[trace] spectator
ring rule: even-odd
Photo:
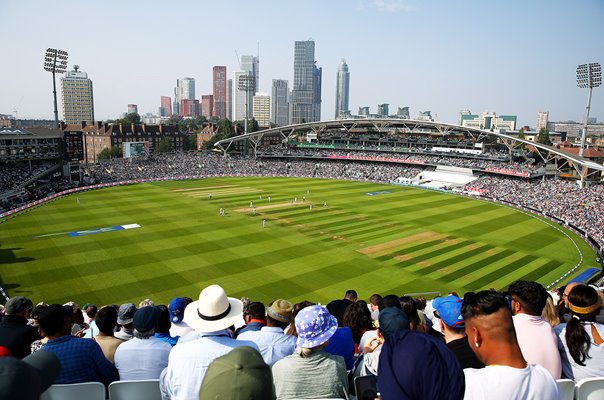
[[[278,299],[273,302],[266,310],[266,326],[264,326],[258,331],[246,331],[239,334],[237,340],[247,340],[256,343],[265,362],[271,367],[279,360],[293,353],[296,345],[296,337],[284,334],[284,330],[291,322],[293,305],[286,300]]]
[[[305,308],[309,306],[316,305],[308,300],[304,300],[303,302],[297,303],[293,306],[292,315],[292,321],[295,321],[295,318],[300,311]],[[287,329],[286,328],[286,333],[287,335],[291,335],[296,337],[298,336],[296,328],[294,322],[290,323]]]
[[[554,303],[552,296],[548,293],[546,304],[542,312],[542,316],[545,321],[549,322],[552,327],[557,326],[560,322],[560,320],[557,309]]]
[[[66,384],[88,382],[101,382],[106,385],[119,379],[118,371],[106,358],[98,344],[92,340],[74,337],[70,335],[71,325],[71,317],[63,306],[56,304],[50,305],[39,314],[39,323],[42,330],[50,340],[39,351],[47,351],[52,353],[59,359],[61,366],[59,375],[55,383],[60,384]]]
[[[40,304],[35,306],[32,310],[31,315],[33,322],[32,326],[36,328],[41,339],[35,341],[31,343],[30,349],[32,354],[37,351],[49,340],[42,331],[39,326],[38,319],[39,313],[49,305],[45,304]]]
[[[36,340],[40,339],[37,328],[28,325],[28,318],[30,318],[33,305],[30,299],[20,296],[16,296],[9,299],[5,305],[5,315],[0,324],[0,346],[7,347],[15,358],[23,358],[31,353],[31,344]]]
[[[132,303],[123,304],[119,307],[118,314],[117,323],[120,327],[119,331],[114,334],[115,337],[123,341],[127,341],[133,338],[133,333],[134,329],[133,324],[133,317],[136,311],[136,306]]]
[[[602,298],[594,288],[584,285],[576,285],[567,296],[567,303],[572,316],[568,322],[556,326],[556,332],[558,336],[558,346],[562,360],[563,377],[577,381],[587,378],[604,376],[604,325],[595,322],[596,315],[600,312],[602,305]]]
[[[115,365],[118,370],[121,380],[139,380],[158,379],[162,371],[168,364],[168,359],[172,346],[168,343],[154,337],[155,330],[161,311],[154,306],[147,306],[137,310],[133,316],[134,331],[132,339],[120,345],[115,352]]]
[[[95,320],[98,331],[100,332],[92,339],[97,342],[106,358],[114,365],[114,356],[118,347],[125,342],[113,336],[117,321],[118,310],[113,306],[104,306],[96,313]]]
[[[349,327],[352,332],[353,340],[355,344],[355,354],[359,354],[359,343],[364,333],[374,329],[370,312],[367,303],[361,300],[350,305],[346,310],[343,317],[343,325]]]
[[[342,356],[345,361],[347,370],[351,370],[354,366],[355,344],[353,338],[351,329],[347,326],[343,325],[344,314],[348,307],[342,307],[340,301],[331,301],[326,307],[330,314],[335,317],[338,322],[338,328],[329,341],[327,345],[324,349],[327,353]],[[353,304],[351,300],[349,306]]]
[[[184,336],[189,333],[195,331],[187,325],[183,320],[184,316],[184,311],[187,304],[184,298],[175,298],[170,301],[169,306],[169,310],[171,319],[170,336],[175,337],[180,337]]]
[[[323,306],[315,305],[302,309],[295,318],[295,323],[298,334],[297,347],[294,354],[277,361],[272,368],[276,394],[278,400],[294,399],[341,398],[348,398],[348,383],[345,364],[342,357],[329,354],[323,349],[338,328],[337,320]]]
[[[20,360],[11,356],[6,356],[0,357],[0,399],[39,400],[44,392],[54,383],[59,373],[61,366],[56,356],[48,352],[37,352]]]
[[[409,296],[403,296],[398,299],[401,305],[402,311],[408,316],[409,320],[410,330],[416,330],[422,332],[426,332],[426,326],[422,322],[420,317],[421,311],[418,311],[417,304],[413,298]]]
[[[360,376],[373,375],[378,375],[379,360],[384,340],[395,335],[404,330],[409,330],[409,323],[407,315],[396,307],[390,307],[385,309],[380,313],[379,324],[379,328],[377,331],[377,337],[366,344],[363,350],[364,355],[362,364],[360,368]]]
[[[169,308],[164,305],[157,306],[160,311],[160,314],[155,332],[155,337],[170,344],[171,346],[175,346],[180,338],[178,337],[172,337],[169,332],[171,324],[170,321],[170,315]]]
[[[370,303],[368,304],[368,308],[371,313],[372,320],[377,321],[379,313],[379,305],[382,301],[382,296],[378,294],[373,294],[370,298]]]
[[[260,331],[262,327],[266,326],[266,310],[264,305],[260,302],[250,302],[243,310],[243,316],[245,323],[245,325],[236,331],[235,337],[238,337],[241,333],[249,331]]]
[[[213,360],[239,346],[250,346],[257,350],[257,346],[252,342],[233,339],[228,328],[241,318],[243,305],[240,300],[228,297],[223,288],[217,285],[212,285],[203,289],[200,293],[198,301],[193,302],[186,307],[184,314],[184,321],[196,331],[199,338],[175,345],[169,356],[168,365],[161,375],[160,380],[160,388],[164,397],[176,400],[198,398],[202,381],[208,367]]]
[[[551,374],[546,369],[539,365],[528,364],[524,358],[517,341],[511,313],[506,299],[497,292],[489,291],[483,291],[476,293],[470,292],[465,294],[463,301],[462,315],[465,321],[465,328],[471,348],[487,367],[480,369],[464,369],[466,390],[464,399],[535,399],[559,399],[559,389]]]
[[[342,299],[334,300],[328,303],[326,307],[330,312],[333,315],[337,317],[338,315],[343,317],[344,314],[349,305],[357,301],[357,294],[355,290],[349,290],[345,292],[345,297]],[[340,318],[338,321],[341,322]]]
[[[275,392],[271,369],[263,360],[260,354],[252,348],[245,346],[235,348],[228,353],[216,359],[210,364],[202,382],[199,400],[232,399],[275,400]]]
[[[557,348],[557,338],[551,325],[540,316],[546,304],[548,295],[544,287],[537,282],[523,281],[517,281],[509,286],[508,292],[511,297],[511,302],[513,321],[518,343],[521,349],[524,358],[528,363],[541,365],[551,373],[554,379],[561,379],[561,360]]]
[[[484,368],[484,364],[478,359],[470,347],[465,332],[465,322],[461,314],[463,301],[457,296],[452,295],[445,297],[439,297],[433,300],[434,315],[437,319],[438,327],[438,331],[443,333],[446,345],[456,356],[462,368]]]
[[[385,340],[381,353],[378,370],[378,387],[382,400],[409,400],[438,399],[453,400],[462,399],[464,394],[464,381],[463,372],[454,354],[440,341],[418,331],[405,330]]]
[[[99,330],[95,320],[98,310],[96,306],[92,304],[90,304],[85,308],[84,313],[86,314],[88,322],[88,328],[84,323],[83,313],[78,309],[75,313],[76,319],[72,330],[72,334],[76,334],[73,332],[77,325],[81,327],[80,330],[87,328],[84,332],[84,338],[93,338],[98,334]]]

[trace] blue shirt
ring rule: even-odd
[[[354,341],[352,336],[352,332],[349,327],[339,327],[330,339],[328,344],[324,350],[330,354],[342,356],[345,361],[347,370],[351,370],[354,366]]]
[[[179,340],[179,336],[173,337],[168,333],[155,333],[154,336],[160,340],[164,341],[170,344],[171,346],[175,346]]]
[[[236,332],[236,337],[238,337],[241,333],[251,331],[260,331],[260,330],[265,324],[261,322],[260,322],[253,321],[243,327]]]
[[[74,337],[74,336],[67,335],[56,339],[49,340],[41,349],[43,351],[48,351],[53,353],[59,359],[61,366],[59,375],[54,383],[57,384],[65,384],[89,382],[100,382],[106,385],[119,379],[118,371],[112,363],[107,360],[98,344],[93,340]]]
[[[269,327],[265,326],[259,331],[247,331],[240,334],[237,338],[237,340],[247,340],[256,343],[265,362],[271,367],[279,360],[294,353],[296,345],[297,338],[291,335],[285,335],[283,329],[276,327]]]

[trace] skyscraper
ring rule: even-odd
[[[212,116],[214,116],[222,119],[226,117],[227,115],[227,72],[226,66],[213,66],[213,99],[214,103]]]
[[[130,114],[134,113],[138,114],[138,108],[136,104],[128,104],[127,109],[127,113]]]
[[[271,105],[270,109],[271,113],[271,122],[279,126],[289,125],[289,96],[288,81],[286,80],[273,79],[272,82]]]
[[[379,116],[383,117],[387,117],[389,114],[389,104],[385,103],[386,104],[378,104],[377,113]]]
[[[271,101],[269,95],[266,93],[256,93],[253,99],[253,117],[258,123],[259,127],[266,128],[270,126],[270,103]]]
[[[248,104],[248,119],[251,119],[253,112],[253,100],[254,94],[258,91],[259,85],[259,58],[255,56],[243,55],[241,58],[241,70],[249,76],[254,76],[254,84],[250,86],[247,94]]]
[[[74,70],[66,72],[65,76],[61,80],[62,101],[63,111],[63,118],[66,124],[78,124],[84,121],[87,123],[94,123],[93,84],[85,72],[79,70],[79,66],[74,64]]]
[[[172,107],[171,98],[168,96],[161,96],[161,102],[160,111],[159,113],[160,117],[171,117],[172,115]]]
[[[184,116],[182,108],[182,100],[195,100],[195,80],[192,78],[185,77],[187,78],[179,79],[177,81],[177,86],[175,90],[175,103],[179,105],[179,115]]]
[[[537,115],[537,120],[536,131],[539,132],[541,128],[546,129],[547,129],[548,120],[549,112],[547,111],[539,111]]]
[[[234,71],[232,81],[232,115],[231,120],[235,121],[245,119],[246,113],[246,93],[244,90],[240,90],[238,83],[241,76],[247,75],[247,73],[242,71]],[[248,113],[250,119],[252,114]],[[251,108],[251,103],[249,103],[249,108]]]
[[[291,100],[292,104],[292,123],[296,124],[304,122],[314,122],[320,120],[321,76],[322,72],[321,69],[316,67],[314,57],[315,43],[311,40],[306,41],[296,41],[294,52],[294,78],[292,96]]]
[[[339,65],[337,74],[336,93],[336,98],[335,117],[336,119],[341,117],[341,113],[349,111],[349,81],[350,75],[347,63],[343,58]]]
[[[201,115],[207,118],[209,118],[214,115],[213,114],[214,100],[213,95],[202,95],[201,110]]]
[[[227,82],[226,103],[226,118],[227,118],[231,120],[233,119],[232,111],[233,107],[232,95],[233,97],[233,80],[228,78]]]

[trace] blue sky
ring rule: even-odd
[[[16,107],[20,117],[53,118],[51,75],[43,70],[44,53],[48,46],[69,51],[69,67],[78,63],[94,82],[95,117],[100,120],[117,117],[126,110],[128,102],[138,104],[140,113],[157,112],[161,95],[173,96],[176,79],[188,76],[196,78],[196,97],[211,93],[212,65],[227,65],[229,75],[238,68],[236,54],[255,54],[259,44],[260,66],[260,91],[270,92],[271,79],[289,79],[292,84],[294,40],[315,39],[317,65],[323,68],[322,119],[332,119],[335,106],[336,71],[341,58],[346,58],[351,72],[350,107],[355,114],[360,106],[368,106],[376,113],[378,103],[389,103],[391,114],[400,106],[410,106],[412,118],[420,111],[430,110],[442,122],[457,122],[459,110],[469,108],[474,114],[486,111],[517,115],[519,124],[535,126],[537,111],[550,111],[550,120],[583,120],[587,91],[576,87],[575,71],[578,63],[604,62],[604,0],[565,1],[519,0],[494,1],[344,0],[314,0],[200,1],[186,0],[162,1],[0,0],[2,59],[0,63],[0,113],[11,114]],[[604,86],[594,90],[591,114],[604,122]]]

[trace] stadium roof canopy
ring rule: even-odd
[[[285,142],[292,137],[301,134],[314,133],[318,136],[324,133],[338,131],[342,133],[348,133],[360,129],[371,129],[375,131],[426,134],[446,136],[462,134],[478,143],[487,137],[495,137],[511,150],[524,145],[532,146],[539,150],[538,153],[546,163],[556,161],[560,168],[567,166],[573,167],[582,179],[586,179],[595,174],[604,170],[604,166],[590,160],[554,147],[534,142],[508,135],[503,131],[491,131],[439,122],[389,118],[380,119],[374,118],[364,118],[362,119],[347,119],[315,122],[277,127],[224,139],[215,143],[215,148],[226,153],[233,143],[247,140],[253,145],[254,155],[263,137],[269,135],[273,136],[280,135]]]

